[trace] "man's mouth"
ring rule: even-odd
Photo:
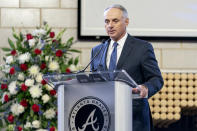
[[[111,30],[110,29],[109,34],[114,34],[115,32],[115,30]]]

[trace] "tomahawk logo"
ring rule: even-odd
[[[109,131],[110,121],[110,114],[108,108],[104,102],[98,98],[94,97],[86,97],[81,99],[73,106],[73,107],[70,113],[69,122],[70,131]]]

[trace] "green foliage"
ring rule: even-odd
[[[8,38],[8,42],[11,48],[14,50],[15,48],[13,41]]]
[[[12,50],[9,48],[2,48],[2,50],[6,52],[10,52]]]

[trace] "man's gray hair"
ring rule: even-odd
[[[114,4],[108,7],[104,10],[104,15],[106,11],[112,8],[115,8],[120,9],[123,13],[123,17],[128,18],[128,13],[126,9],[126,8],[121,5],[117,4]]]

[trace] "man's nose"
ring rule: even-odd
[[[111,29],[114,25],[113,24],[113,22],[109,22],[109,26]]]

